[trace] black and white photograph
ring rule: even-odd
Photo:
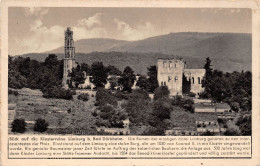
[[[83,135],[164,136],[251,136],[252,128],[252,9],[246,8],[195,8],[109,7],[8,7],[8,135]]]

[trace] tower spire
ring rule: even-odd
[[[65,31],[65,40],[64,47],[65,55],[63,61],[64,65],[63,76],[62,84],[63,88],[67,89],[68,87],[68,81],[70,78],[68,76],[69,72],[71,72],[73,67],[76,67],[75,58],[75,50],[73,36],[73,32],[69,26]]]

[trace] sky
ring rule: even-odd
[[[27,53],[36,53],[48,51],[64,45],[64,31],[67,27],[71,27],[74,32],[74,40],[93,38],[108,38],[113,39],[133,41],[166,34],[180,32],[203,32],[236,33],[251,33],[252,27],[252,20],[251,9],[234,9],[212,8],[165,8],[113,8],[59,7],[38,8],[20,7],[9,7],[8,14],[8,35],[9,55],[19,55]]]

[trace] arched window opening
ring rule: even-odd
[[[198,84],[201,84],[201,81],[199,76],[198,79]]]
[[[169,83],[172,79],[172,77],[170,76],[168,76],[168,81]]]
[[[173,64],[171,60],[169,63],[169,67],[172,68],[173,66]]]
[[[194,84],[194,77],[192,77],[192,84]]]
[[[165,87],[166,86],[166,82],[164,82]]]
[[[161,82],[161,86],[163,86],[163,82]]]
[[[165,62],[164,60],[163,65],[164,68],[167,67],[166,60]]]
[[[176,69],[177,65],[177,64],[175,63],[174,65]]]

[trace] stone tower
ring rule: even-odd
[[[63,74],[62,87],[66,89],[68,89],[68,85],[67,81],[69,80],[68,73],[71,72],[72,68],[75,67],[76,67],[75,56],[75,50],[73,36],[73,32],[70,27],[68,27],[65,32],[65,43],[64,48],[65,52],[65,56],[63,60],[64,65]]]
[[[158,59],[157,64],[157,71],[158,69],[157,77],[159,86],[168,86],[169,92],[170,90],[170,95],[182,95],[182,87],[183,81],[182,83],[183,76],[183,72],[185,67],[185,63],[182,59],[178,59],[172,58],[174,59]]]

